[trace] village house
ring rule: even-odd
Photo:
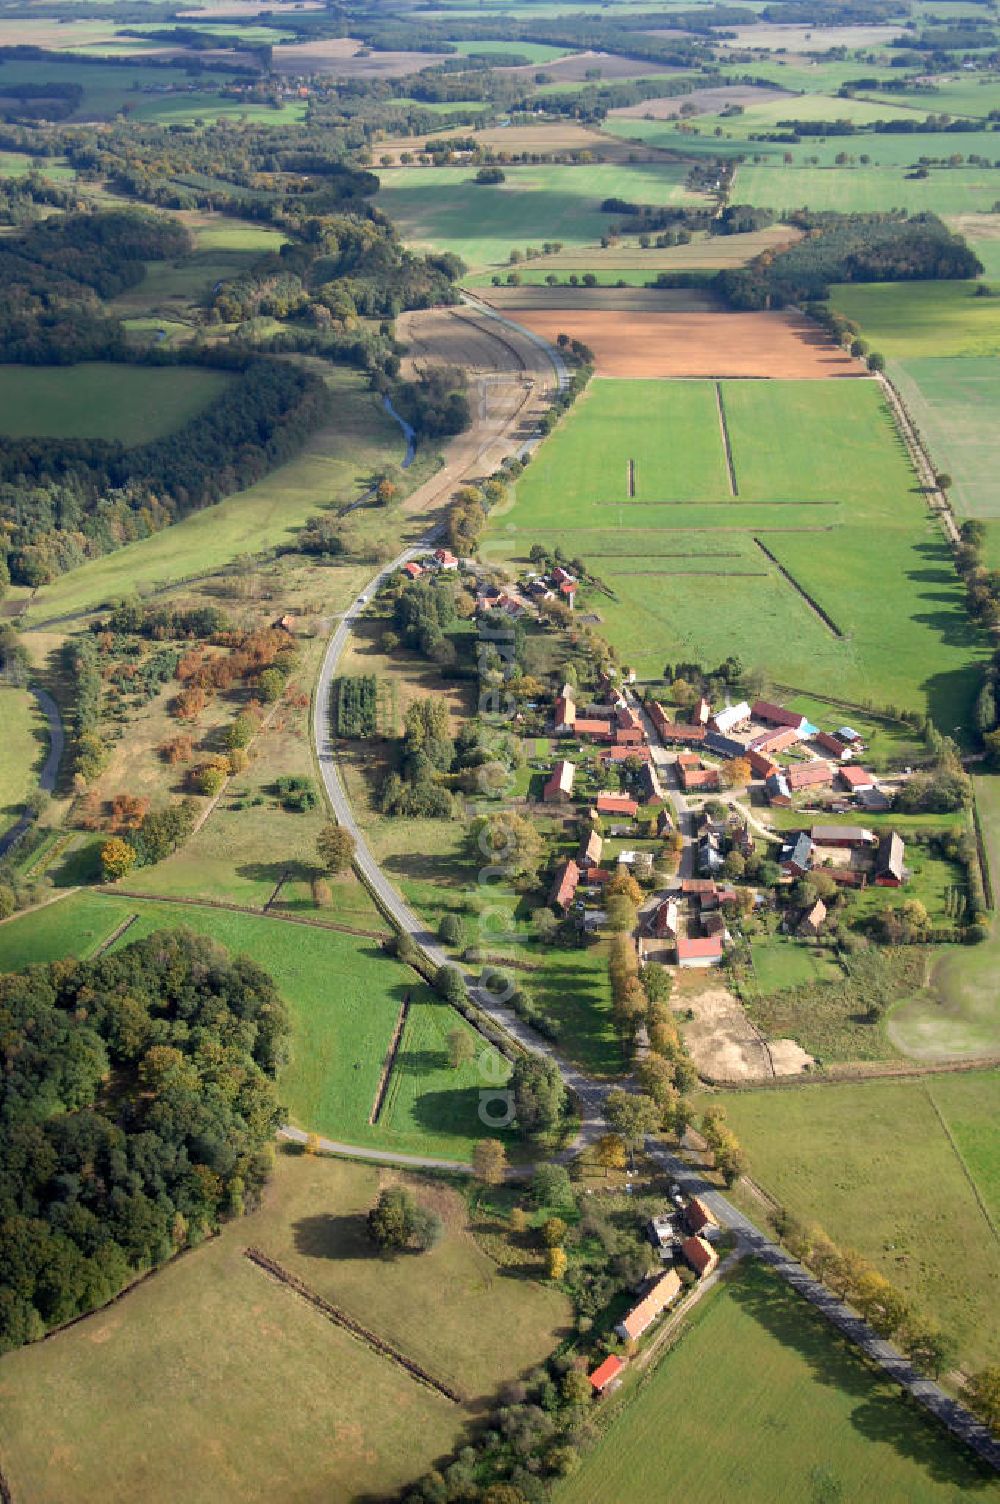
[[[568,859],[557,869],[548,899],[549,905],[565,912],[573,902],[580,879],[580,869],[574,860]]]
[[[751,718],[751,712],[749,704],[745,701],[715,712],[708,721],[709,728],[726,736],[733,731],[748,724]]]
[[[637,814],[639,806],[636,800],[626,795],[607,793],[599,793],[596,800],[596,810],[599,815],[622,815],[633,817]]]
[[[780,869],[785,876],[800,878],[806,876],[812,867],[813,842],[808,832],[800,832],[795,839],[783,848],[780,859]]]
[[[699,1235],[710,1241],[718,1237],[721,1231],[718,1222],[706,1204],[699,1197],[692,1197],[685,1211],[685,1220],[690,1234]]]
[[[425,571],[421,565],[414,561],[410,561],[402,566],[402,572],[408,576],[412,581],[422,576]]]
[[[664,804],[664,795],[656,769],[651,762],[643,765],[635,777],[635,788],[645,806],[659,807]]]
[[[664,744],[678,743],[683,744],[693,744],[703,742],[706,732],[705,725],[700,723],[695,724],[675,722],[669,717],[661,703],[653,701],[648,703],[646,708],[658,736]]]
[[[615,1328],[615,1332],[625,1341],[637,1341],[663,1311],[681,1292],[681,1283],[677,1272],[671,1269],[659,1277],[647,1295],[635,1306]]]
[[[775,772],[767,776],[765,783],[765,789],[770,805],[777,807],[791,807],[792,801],[787,778],[783,773]]]
[[[701,938],[679,937],[676,942],[677,964],[683,969],[704,969],[721,963],[723,952],[723,942],[720,934]]]
[[[575,724],[575,732],[578,738],[589,741],[611,742],[614,734],[609,721],[596,718],[583,718],[577,717]]]
[[[575,764],[563,759],[557,762],[551,775],[543,787],[542,798],[545,803],[567,802],[572,799],[575,774]]]
[[[705,741],[705,746],[710,750],[727,759],[743,758],[748,756],[748,751],[743,742],[710,729],[706,732]]]
[[[690,1236],[680,1244],[680,1252],[699,1278],[705,1277],[717,1267],[719,1261],[717,1252],[706,1239],[700,1236]]]
[[[897,887],[902,885],[906,876],[904,865],[905,845],[901,837],[895,832],[889,832],[881,836],[876,857],[874,881],[876,885]]]
[[[780,766],[769,756],[756,751],[751,748],[747,748],[744,754],[750,765],[752,773],[756,776],[765,780],[781,771]]]
[[[432,557],[438,569],[444,571],[448,571],[457,570],[459,566],[458,558],[446,548],[442,547],[434,551]]]
[[[559,590],[561,597],[570,610],[574,609],[575,603],[575,597],[578,587],[576,581],[562,581],[559,586]]]
[[[808,723],[804,716],[771,702],[760,700],[754,703],[751,709],[752,719],[771,726],[793,729],[801,736]]]
[[[809,788],[832,785],[833,771],[828,762],[815,759],[789,767],[786,774],[789,789],[794,792]]]
[[[576,727],[576,706],[573,700],[560,695],[555,703],[554,731],[556,735],[572,735]]]
[[[702,726],[706,725],[711,716],[711,707],[709,702],[706,698],[701,697],[691,712],[692,720],[697,724]]]
[[[591,831],[588,837],[582,842],[579,860],[581,867],[597,867],[600,863],[604,844],[603,837],[596,831]]]
[[[668,897],[659,904],[653,912],[649,924],[650,931],[657,939],[676,938],[679,918],[679,908],[677,900],[672,897]]]
[[[589,1381],[596,1395],[600,1397],[608,1388],[616,1385],[625,1366],[621,1359],[612,1353],[589,1376]]]
[[[622,763],[633,757],[644,763],[648,763],[651,759],[650,749],[645,744],[640,745],[617,745],[606,748],[601,754],[601,762],[606,765]]]
[[[803,915],[798,928],[798,933],[804,938],[817,938],[821,928],[827,917],[827,908],[823,900],[817,899],[814,905]]]
[[[665,838],[673,833],[674,826],[672,817],[669,810],[664,807],[660,811],[657,817],[655,829],[657,837]]]
[[[560,565],[556,565],[552,571],[550,576],[553,583],[557,586],[561,586],[564,584],[576,584],[576,577]]]

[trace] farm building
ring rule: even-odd
[[[578,737],[608,742],[612,740],[613,734],[609,721],[596,718],[578,718],[575,723],[575,732]]]
[[[782,807],[790,807],[792,802],[787,778],[783,773],[775,772],[766,777],[765,788],[769,803],[773,806]]]
[[[792,792],[804,789],[832,784],[833,770],[827,762],[819,760],[812,760],[806,763],[799,764],[789,768],[786,775],[789,788]]]
[[[586,841],[582,843],[579,860],[581,866],[589,868],[599,866],[603,849],[603,837],[596,831],[592,831]]]
[[[873,775],[861,767],[855,764],[849,764],[838,768],[838,776],[843,787],[852,794],[859,794],[863,792],[868,792],[875,788],[875,781]]]
[[[678,902],[673,898],[668,898],[659,904],[654,912],[650,921],[650,929],[652,934],[658,938],[675,937],[677,932],[679,913]]]
[[[769,756],[748,747],[745,755],[750,765],[752,773],[756,776],[766,780],[773,775],[781,771],[780,766]]]
[[[798,730],[792,727],[784,727],[769,731],[753,739],[749,745],[750,749],[760,754],[769,754],[773,755],[787,750],[798,743],[801,739]]]
[[[680,967],[686,969],[701,969],[720,964],[723,952],[723,941],[720,934],[701,938],[679,937],[676,943],[677,962]]]
[[[664,804],[664,796],[657,772],[652,763],[647,763],[641,768],[636,776],[636,788],[644,805],[659,807]]]
[[[661,1260],[671,1260],[677,1239],[676,1225],[672,1217],[668,1215],[659,1215],[652,1218],[647,1225],[647,1233],[653,1247],[659,1254]]]
[[[436,550],[433,555],[433,559],[438,569],[445,571],[457,570],[459,566],[458,558],[450,551],[442,547]]]
[[[692,718],[694,722],[702,726],[706,725],[711,716],[711,706],[707,699],[702,696],[692,711]]]
[[[682,880],[681,889],[683,895],[697,898],[703,900],[708,897],[715,899],[718,891],[716,883],[712,880],[695,878],[686,878]]]
[[[747,749],[743,743],[733,738],[712,730],[706,732],[705,743],[706,747],[723,757],[730,759],[747,756]]]
[[[617,745],[606,748],[601,754],[601,761],[606,765],[625,762],[630,757],[638,758],[640,762],[648,762],[652,759],[648,746],[641,744],[639,745]]]
[[[810,871],[812,864],[813,842],[808,832],[802,832],[782,850],[780,862],[781,871],[787,876],[796,877],[803,877]]]
[[[707,1239],[711,1239],[719,1235],[720,1230],[718,1222],[706,1204],[699,1197],[692,1197],[685,1212],[685,1219],[689,1232],[693,1235],[699,1235]]]
[[[859,826],[843,826],[817,825],[812,827],[811,833],[813,844],[848,849],[862,849],[874,846],[877,838],[872,830]]]
[[[686,744],[691,745],[703,743],[706,735],[706,728],[702,725],[671,721],[661,705],[653,701],[648,708],[651,719],[659,737],[664,744]]]
[[[827,917],[827,908],[823,900],[817,899],[815,903],[803,916],[800,922],[798,930],[799,934],[805,938],[815,938],[819,933],[821,928]]]
[[[623,1340],[635,1341],[647,1330],[661,1313],[681,1291],[681,1282],[675,1270],[671,1269],[659,1277],[649,1292],[626,1316],[614,1329]]]
[[[556,566],[551,573],[551,579],[554,584],[558,586],[565,584],[576,584],[576,577],[561,566]]]
[[[888,832],[880,838],[876,859],[874,880],[877,885],[898,887],[904,882],[906,874],[904,867],[905,845],[901,837],[895,832]]]
[[[718,770],[714,768],[706,768],[694,754],[683,754],[677,758],[677,770],[682,788],[686,791],[708,791],[717,790],[719,786],[719,777]]]
[[[745,701],[721,710],[711,716],[708,723],[709,728],[726,736],[733,731],[748,724],[751,718],[751,712],[749,704]]]
[[[412,580],[419,578],[424,572],[423,567],[414,561],[408,561],[402,568],[402,572]]]
[[[760,700],[754,703],[751,709],[752,719],[771,726],[795,729],[800,735],[807,724],[806,717],[771,702]]]
[[[862,742],[862,738],[858,732],[849,726],[840,727],[835,735],[844,743],[853,747]]]
[[[575,597],[578,587],[575,581],[562,581],[559,586],[559,590],[562,597],[571,610],[574,608],[575,601]]]
[[[847,743],[830,733],[820,731],[812,739],[817,746],[840,761],[849,754],[850,749]]]
[[[543,802],[549,803],[560,802],[566,802],[572,798],[575,775],[575,765],[564,759],[557,762],[552,774],[543,787]]]
[[[576,706],[573,700],[560,695],[555,703],[554,732],[558,735],[571,735],[576,728]]]
[[[685,1259],[700,1278],[712,1272],[718,1264],[718,1255],[715,1249],[701,1236],[691,1236],[683,1241],[680,1246],[680,1250]]]
[[[596,1395],[601,1395],[618,1379],[625,1366],[621,1359],[612,1353],[587,1377]]]
[[[557,870],[549,895],[549,905],[565,912],[573,901],[580,881],[580,870],[575,860],[567,859]]]
[[[656,821],[656,833],[658,837],[664,838],[672,834],[674,827],[670,811],[666,808],[661,809]]]
[[[598,814],[614,814],[634,817],[638,811],[639,806],[636,800],[628,796],[609,793],[601,793],[597,796],[596,807]]]

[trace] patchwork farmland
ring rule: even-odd
[[[536,541],[581,554],[606,588],[587,600],[623,654],[642,676],[657,677],[672,658],[719,662],[737,646],[746,664],[768,666],[776,678],[794,688],[822,693],[834,685],[843,697],[930,710],[942,724],[954,725],[966,715],[975,690],[979,638],[968,621],[946,544],[929,515],[878,385],[871,381],[629,382],[596,379],[519,481],[514,507],[493,526],[486,553],[523,559]]]

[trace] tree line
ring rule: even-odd
[[[0,1114],[6,1150],[0,1162],[0,1351],[39,1339],[47,1330],[103,1305],[136,1276],[211,1235],[223,1219],[254,1206],[274,1155],[270,1142],[281,1115],[274,1078],[285,1055],[288,1026],[285,1009],[269,975],[246,957],[232,957],[213,940],[178,930],[163,931],[89,963],[65,960],[0,977],[0,1034],[5,1056],[0,1086]]]

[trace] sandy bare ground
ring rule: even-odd
[[[558,82],[585,82],[588,70],[600,69],[601,80],[643,77],[652,74],[670,72],[685,73],[684,69],[668,69],[663,65],[622,55],[585,51],[565,58],[496,70],[501,73],[515,77],[522,75],[530,77],[542,71]],[[517,53],[517,43],[512,41],[509,45],[511,53]]]
[[[522,325],[553,342],[561,332],[582,340],[594,352],[596,375],[627,378],[742,377],[813,379],[863,376],[864,367],[832,342],[815,324],[787,312],[630,312],[620,306],[613,312],[606,302],[598,312],[556,307],[543,308],[527,297],[520,305],[503,304]],[[528,289],[513,291],[548,294],[562,289]],[[602,297],[627,295],[609,289]],[[494,292],[507,290],[490,289],[487,295],[492,302]]]
[[[448,444],[445,467],[404,502],[405,512],[430,518],[449,502],[456,488],[469,480],[488,476],[535,431],[540,414],[549,405],[556,383],[552,364],[532,341],[474,309],[463,307],[454,309],[434,309],[403,314],[397,322],[398,336],[412,347],[405,367],[410,370],[432,364],[460,365],[470,375],[469,396],[473,411],[473,426]]]
[[[779,1040],[768,1043],[749,1021],[741,1003],[726,987],[711,981],[701,989],[685,990],[676,1000],[692,1010],[693,1019],[683,1025],[684,1040],[700,1074],[709,1079],[719,1081],[743,1081],[773,1079],[777,1076],[798,1075],[813,1061],[793,1040]]]
[[[346,78],[398,77],[421,71],[445,60],[444,54],[398,51],[373,52],[368,58],[355,56],[362,43],[352,38],[334,38],[274,47],[272,65],[274,72],[287,75],[327,73]]]
[[[438,134],[445,138],[473,137],[482,148],[513,155],[525,152],[547,155],[560,155],[580,151],[590,151],[593,161],[610,163],[664,159],[664,153],[654,148],[616,138],[569,121],[506,128],[490,127],[475,131],[462,127],[444,127]],[[433,135],[391,137],[373,144],[373,155],[381,166],[383,157],[388,156],[392,165],[399,165],[400,154],[418,155]]]
[[[680,116],[682,106],[693,106],[698,114],[717,113],[730,104],[749,106],[792,96],[786,90],[734,85],[729,87],[709,88],[693,91],[689,94],[670,98],[651,99],[609,111],[609,116],[614,117],[662,120]]]

